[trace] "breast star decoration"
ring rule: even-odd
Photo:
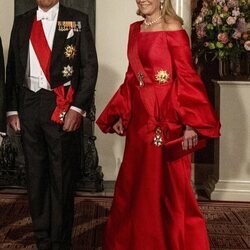
[[[63,77],[69,78],[68,77],[72,76],[73,72],[74,72],[73,68],[74,67],[69,65],[65,67],[64,68],[62,72],[63,73]]]
[[[155,78],[157,82],[158,80],[159,84],[163,84],[167,82],[169,80],[170,76],[170,74],[165,70],[160,70],[156,73]]]
[[[72,59],[76,56],[76,51],[77,53],[76,47],[72,45],[69,45],[65,47],[65,51],[64,53],[67,58]]]

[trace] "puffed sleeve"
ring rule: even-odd
[[[123,83],[111,99],[101,114],[98,118],[96,122],[100,129],[105,133],[113,133],[114,131],[112,127],[118,120],[120,118],[122,119],[122,123],[125,129],[126,130],[128,123],[130,119],[131,111],[131,93],[129,84],[129,80],[133,77],[133,73],[131,67],[129,66]]]
[[[193,67],[192,58],[188,36],[185,30],[167,32],[167,40],[173,66],[174,87],[173,98],[174,106],[183,124],[193,127],[200,134],[207,137],[218,137],[220,134],[220,123],[210,103],[203,83]]]

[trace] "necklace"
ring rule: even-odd
[[[161,15],[154,20],[150,22],[147,22],[145,18],[144,20],[144,24],[147,26],[150,26],[159,21],[162,17],[162,15]]]

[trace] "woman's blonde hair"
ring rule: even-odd
[[[167,18],[168,16],[173,18],[177,20],[183,25],[183,19],[179,16],[177,15],[175,10],[174,9],[172,5],[171,0],[164,0],[163,5],[163,9],[162,7],[161,11],[163,18],[164,16],[165,22],[167,22]],[[137,13],[137,15],[139,15],[143,17],[145,17],[145,15],[141,13],[141,12],[138,8]]]

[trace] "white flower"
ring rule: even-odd
[[[228,25],[232,25],[236,23],[236,18],[231,16],[229,16],[226,21]]]
[[[250,40],[246,41],[244,44],[244,48],[248,51],[250,51]]]
[[[198,24],[202,22],[203,21],[203,17],[200,15],[196,18],[195,23],[196,24]]]

